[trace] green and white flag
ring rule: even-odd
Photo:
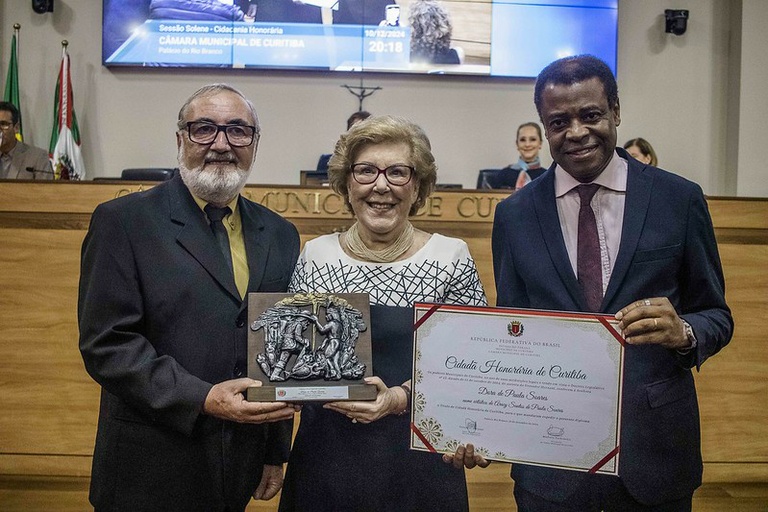
[[[80,148],[80,134],[74,109],[70,70],[70,62],[68,52],[63,44],[61,66],[56,86],[54,112],[54,121],[49,148],[49,155],[54,173],[54,178],[61,180],[85,180],[85,171]]]

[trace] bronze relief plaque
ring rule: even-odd
[[[363,383],[363,378],[372,375],[369,294],[295,293],[250,293],[248,297],[248,377],[262,382],[262,386],[253,386],[248,389],[246,398],[250,401],[278,401],[295,402],[316,401],[371,400],[376,398],[376,387]]]

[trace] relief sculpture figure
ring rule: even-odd
[[[361,379],[365,373],[366,366],[360,362],[355,352],[355,346],[360,332],[367,329],[361,312],[339,297],[326,294],[296,294],[295,296],[283,299],[263,312],[250,326],[253,331],[264,330],[264,352],[256,354],[256,360],[263,372],[271,382],[281,382],[289,379],[337,381],[343,379]],[[325,325],[320,322],[317,314],[321,308],[325,309]],[[310,339],[305,335],[310,326],[314,327]],[[309,305],[313,311],[306,310]]]

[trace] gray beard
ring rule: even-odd
[[[192,169],[187,168],[184,163],[184,152],[182,148],[179,158],[179,170],[182,180],[194,195],[207,202],[219,206],[224,206],[237,196],[243,188],[250,173],[250,169],[242,169],[237,166],[234,171],[228,168],[216,167],[210,167],[205,168],[205,164]]]

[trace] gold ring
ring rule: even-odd
[[[645,299],[643,302],[645,306],[650,306],[651,304],[650,300],[649,299]]]

